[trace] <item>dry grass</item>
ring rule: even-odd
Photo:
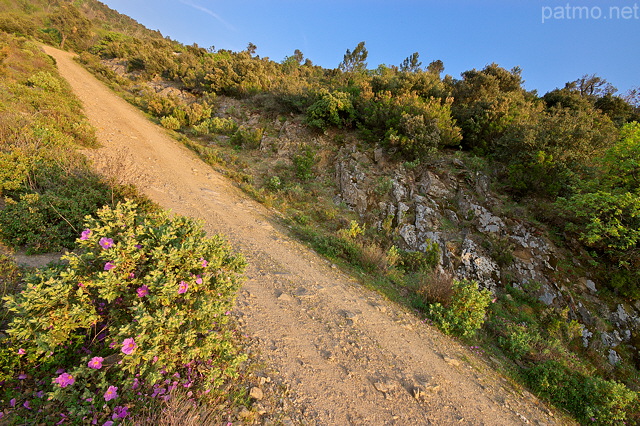
[[[453,294],[453,275],[448,272],[436,270],[421,275],[417,293],[422,297],[425,302],[432,303],[439,303],[445,306],[450,304]]]

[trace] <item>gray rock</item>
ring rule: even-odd
[[[415,226],[406,224],[400,228],[399,233],[409,248],[415,250],[417,247],[417,239],[415,230]]]
[[[544,290],[543,294],[537,298],[546,305],[548,306],[552,305],[554,301],[557,296],[548,286],[544,286]]]
[[[610,349],[608,354],[608,358],[609,362],[611,365],[615,365],[621,362],[622,360],[620,356],[615,350],[611,349]]]
[[[583,345],[586,349],[589,345],[589,340],[593,335],[593,333],[587,328],[583,325],[581,325],[582,327],[582,335]]]
[[[398,225],[402,224],[404,220],[405,213],[409,211],[410,207],[406,204],[403,202],[399,202],[397,208],[397,219]]]
[[[586,284],[587,287],[591,292],[596,293],[597,291],[596,285],[594,284],[596,283],[589,279],[587,279],[585,284]]]

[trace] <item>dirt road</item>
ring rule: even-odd
[[[498,425],[562,423],[531,395],[514,387],[493,371],[469,349],[444,336],[403,309],[365,289],[308,249],[289,238],[270,223],[271,212],[250,199],[125,101],[118,97],[75,62],[70,54],[46,46],[45,51],[56,59],[61,75],[67,79],[84,105],[86,114],[95,127],[102,148],[86,152],[98,170],[123,182],[132,183],[158,204],[179,214],[204,219],[207,231],[224,233],[249,260],[248,279],[242,289],[235,314],[241,319],[246,333],[255,339],[265,362],[275,371],[276,378],[290,388],[302,415],[294,418],[308,424],[337,425],[368,425],[475,424]]]

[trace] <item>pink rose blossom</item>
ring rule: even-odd
[[[113,239],[104,237],[99,240],[99,244],[103,249],[107,249],[111,248],[114,244]]]
[[[117,393],[118,387],[113,386],[109,386],[109,387],[105,393],[104,396],[105,401],[109,401],[118,397]]]
[[[85,229],[81,234],[80,240],[81,240],[85,241],[89,239],[92,233],[93,232],[89,229]]]
[[[104,360],[104,358],[100,357],[93,357],[88,363],[88,367],[95,369],[99,369],[102,367],[102,363]]]
[[[123,342],[121,351],[127,355],[131,355],[135,350],[137,348],[137,344],[135,342],[133,338],[128,338],[123,341]]]
[[[179,285],[178,294],[182,294],[186,292],[187,292],[188,288],[188,283],[184,282],[186,281],[181,281]]]
[[[61,388],[65,388],[66,386],[73,385],[75,382],[75,378],[67,373],[63,373],[55,379],[55,381]]]
[[[147,296],[149,293],[149,289],[145,284],[137,289],[137,296],[141,298]]]

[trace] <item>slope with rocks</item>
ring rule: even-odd
[[[175,212],[204,220],[208,232],[223,232],[247,256],[250,265],[236,312],[249,336],[254,339],[263,360],[274,371],[273,378],[290,389],[294,421],[310,424],[553,424],[563,423],[532,395],[508,382],[467,349],[436,331],[402,308],[361,287],[330,264],[287,236],[272,220],[273,213],[245,196],[225,179],[150,122],[138,111],[116,96],[73,61],[72,55],[46,46],[44,50],[56,59],[61,73],[72,85],[97,133],[102,149],[86,151],[98,170],[122,183],[133,183],[158,204]]]

